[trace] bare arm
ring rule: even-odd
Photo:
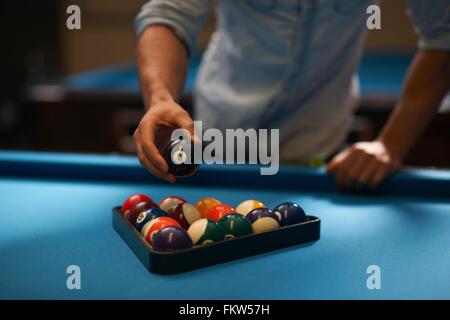
[[[182,41],[177,38],[170,28],[162,25],[155,25],[145,30],[139,39],[137,46],[137,59],[139,76],[146,109],[148,110],[152,104],[160,101],[173,100],[177,100],[181,94],[187,71],[187,63],[188,57],[187,50]]]
[[[168,172],[168,166],[159,150],[165,146],[157,145],[162,141],[168,141],[171,131],[176,128],[183,128],[189,130],[193,135],[193,122],[188,113],[176,103],[182,92],[187,70],[188,53],[185,45],[173,32],[170,28],[162,25],[155,25],[146,29],[140,37],[137,46],[137,60],[140,83],[146,112],[134,134],[138,157],[142,165],[155,175],[169,182],[175,182],[175,177]]]
[[[430,121],[433,115],[437,112],[441,102],[450,88],[450,52],[434,51],[419,51],[416,55],[411,65],[410,70],[407,76],[404,91],[398,104],[386,125],[384,127],[378,139],[386,144],[398,157],[403,158],[418,138],[423,132]]]
[[[387,176],[400,168],[401,163],[409,150],[423,132],[433,116],[437,111],[442,100],[450,88],[450,52],[442,51],[418,51],[410,67],[401,98],[379,136],[375,141],[358,143],[343,151],[333,158],[327,167],[328,172],[336,174],[338,184],[345,187],[354,184],[376,186]]]

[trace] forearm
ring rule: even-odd
[[[412,63],[406,79],[404,89],[401,97],[397,105],[377,140],[382,141],[393,152],[401,158],[403,158],[430,122],[432,117],[437,111],[443,98],[450,89],[450,52],[430,51],[419,51],[416,55]]]
[[[140,37],[137,46],[137,58],[138,70],[144,102],[146,109],[150,108],[153,104],[164,101],[173,100],[178,100],[182,92],[187,71],[187,67],[188,55],[187,50],[183,42],[177,38],[170,28],[162,25],[155,25],[146,29]]]

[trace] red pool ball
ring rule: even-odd
[[[181,203],[185,203],[188,202],[184,199],[178,196],[169,196],[165,198],[159,203],[159,207],[164,211],[167,212],[172,208],[176,206]]]
[[[199,212],[196,207],[190,204],[186,203],[181,203],[176,206],[172,208],[168,211],[168,215],[172,218],[179,222],[182,227],[187,230],[190,226],[191,224],[200,219],[201,219],[201,216]]]
[[[135,224],[138,217],[141,213],[149,210],[153,208],[155,206],[151,206],[148,202],[142,202],[135,204],[128,212],[128,213],[126,216],[127,220],[131,222],[133,224]]]
[[[153,243],[153,239],[158,232],[163,228],[172,226],[173,227],[181,227],[179,223],[173,219],[169,217],[160,217],[152,220],[146,223],[142,229],[141,232],[142,235],[151,246]]]
[[[148,207],[152,207],[156,205],[154,201],[149,197],[143,194],[135,194],[130,196],[123,202],[122,207],[122,212],[125,217],[127,217],[130,211],[135,205],[139,203],[144,202],[148,204]]]
[[[206,218],[214,221],[217,222],[224,216],[229,214],[236,213],[235,209],[231,206],[226,204],[220,204],[216,206],[215,206],[208,211],[206,215]]]

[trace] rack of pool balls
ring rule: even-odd
[[[228,204],[222,203],[218,200],[210,197],[199,200],[194,206],[181,197],[177,196],[166,197],[157,204],[149,196],[142,194],[136,194],[127,198],[121,207],[121,211],[124,217],[155,251],[174,251],[199,246],[204,246],[209,244],[250,235],[271,231],[283,227],[308,222],[308,216],[299,204],[292,202],[283,202],[271,209],[258,200],[247,200],[241,203],[235,208]]]

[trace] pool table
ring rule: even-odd
[[[114,155],[95,155],[1,151],[0,156],[0,299],[281,299],[450,299],[450,171],[410,169],[397,173],[376,190],[365,193],[340,192],[336,189],[333,177],[325,174],[322,168],[282,167],[276,176],[261,176],[256,166],[203,166],[194,176],[169,184],[157,180],[141,167],[135,157]],[[137,258],[112,227],[112,209],[133,193],[145,193],[157,200],[169,195],[179,195],[191,202],[210,195],[234,206],[248,198],[257,198],[271,207],[282,201],[297,201],[309,213],[321,218],[321,238],[317,241],[174,275],[158,275],[150,273]],[[81,268],[81,290],[70,290],[66,288],[67,268],[72,264]],[[377,265],[381,271],[381,288],[369,290],[367,284],[368,266]]]
[[[118,64],[69,75],[51,83],[38,83],[31,86],[28,91],[30,98],[38,102],[59,102],[82,101],[87,102],[107,100],[116,101],[125,101],[133,105],[141,101],[139,84],[135,62],[126,62]],[[369,52],[364,55],[359,66],[358,75],[361,83],[362,107],[387,109],[391,108],[401,93],[404,77],[413,55],[411,52]],[[189,60],[188,73],[185,85],[185,95],[191,95],[194,88],[202,56],[194,56]]]

